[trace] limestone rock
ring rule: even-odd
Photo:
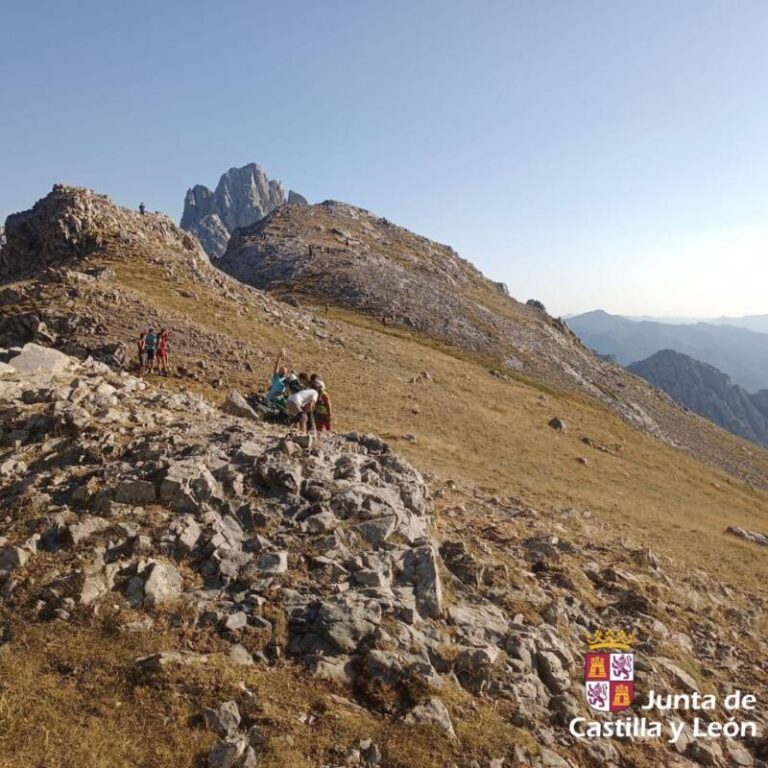
[[[240,725],[241,717],[235,700],[222,703],[218,708],[205,708],[203,711],[203,718],[208,729],[217,733],[220,737],[225,738],[236,734]]]
[[[287,204],[292,205],[300,205],[304,206],[308,205],[307,199],[302,195],[298,193],[293,190],[289,190],[287,200]]]
[[[24,373],[56,373],[64,370],[70,365],[70,357],[56,350],[40,346],[33,343],[26,343],[18,355],[12,358],[9,363],[15,370]]]
[[[177,569],[169,564],[157,562],[149,566],[149,572],[144,584],[145,601],[148,606],[154,607],[176,599],[181,595],[183,587],[183,580]]]
[[[0,551],[0,571],[5,571],[9,572],[25,565],[29,558],[29,553],[20,547],[12,546],[7,546]]]
[[[154,484],[146,481],[138,480],[126,480],[118,485],[115,491],[115,499],[118,503],[135,505],[139,506],[154,503],[156,499],[156,490]]]
[[[430,724],[434,725],[444,732],[452,739],[457,738],[448,712],[444,704],[439,698],[431,697],[426,703],[418,705],[411,709],[405,718],[406,722],[417,724]]]
[[[260,220],[270,212],[285,203],[285,192],[281,182],[270,180],[258,165],[252,163],[240,168],[232,168],[222,175],[214,192],[201,184],[187,190],[181,224],[182,228],[197,236],[206,252],[213,259],[219,258],[225,251],[228,238],[236,229],[248,226]]]
[[[225,412],[235,416],[259,421],[260,419],[256,412],[252,409],[243,396],[238,392],[234,390],[229,392],[222,407]]]

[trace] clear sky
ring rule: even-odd
[[[602,308],[616,313],[701,316],[768,312],[768,4],[763,0],[276,0],[122,0],[0,0],[0,216],[29,206],[59,181],[91,187],[126,205],[146,204],[179,218],[185,189],[198,182],[213,187],[224,170],[253,161],[316,203],[331,197],[360,205],[453,247],[521,299],[540,298],[556,314]]]

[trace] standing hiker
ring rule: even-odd
[[[332,431],[332,406],[330,396],[326,390],[324,382],[318,379],[314,385],[318,393],[318,399],[314,411],[315,424],[317,432],[328,431]]]
[[[170,336],[168,330],[164,328],[160,330],[157,340],[157,356],[159,367],[159,373],[167,377],[169,374],[169,364],[168,366]]]
[[[139,365],[139,375],[143,376],[145,371],[147,360],[146,352],[145,337],[147,332],[145,331],[140,334],[137,340],[137,344]]]
[[[141,203],[140,201],[139,209],[140,215],[144,216],[145,214],[145,206],[143,200]]]
[[[155,368],[157,337],[153,330],[150,328],[144,338],[144,340],[146,359],[145,370],[151,373]]]

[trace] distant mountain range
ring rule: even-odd
[[[584,344],[602,356],[612,356],[624,366],[643,360],[662,350],[673,350],[714,367],[729,377],[733,382],[749,392],[768,389],[768,332],[759,332],[760,328],[768,330],[768,316],[754,316],[742,318],[721,318],[715,321],[677,324],[645,320],[633,320],[598,310],[569,318],[566,323],[580,337]],[[743,323],[741,327],[733,323]]]
[[[768,315],[751,315],[742,317],[721,317],[712,321],[713,324],[736,326],[746,328],[755,332],[764,333],[768,333]]]
[[[689,325],[703,323],[717,325],[727,325],[745,328],[757,332],[768,333],[768,314],[762,315],[750,315],[738,317],[723,316],[715,318],[658,317],[646,315],[642,316],[625,316],[627,320],[657,322],[672,325]],[[569,319],[575,316],[571,314]]]
[[[645,360],[628,365],[628,370],[662,389],[677,401],[735,434],[764,446],[768,446],[768,390],[752,395],[731,382],[730,378],[713,366],[700,362],[686,355],[667,349],[656,353]]]

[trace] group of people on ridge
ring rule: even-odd
[[[160,375],[169,376],[169,357],[170,335],[167,329],[163,328],[156,332],[151,328],[140,334],[137,340],[139,363],[139,375],[143,376],[147,373],[153,373],[157,371]]]
[[[331,400],[324,383],[317,374],[308,375],[304,373],[290,373],[282,363],[285,353],[283,349],[275,361],[272,378],[266,397],[268,403],[286,412],[292,424],[297,426],[301,432],[306,433],[310,427],[318,432],[332,431],[332,409]]]

